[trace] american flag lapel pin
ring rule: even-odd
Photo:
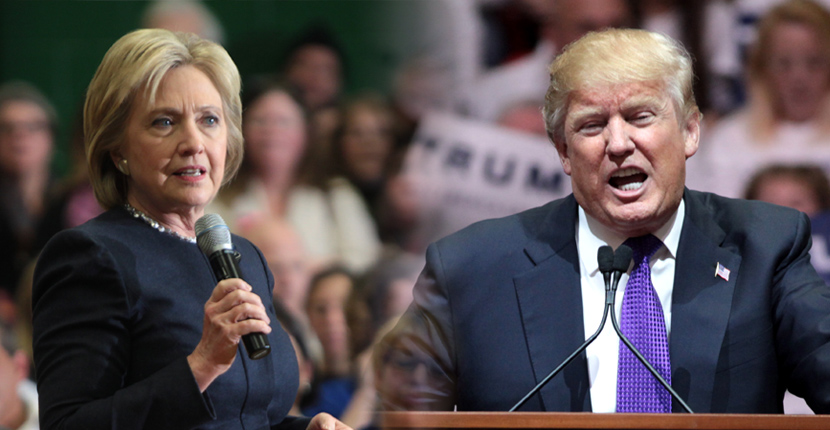
[[[727,282],[729,280],[730,270],[718,262],[716,266],[715,276],[723,279]]]

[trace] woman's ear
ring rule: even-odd
[[[121,155],[114,152],[110,153],[112,159],[115,166],[120,172],[126,176],[130,176],[129,164],[127,159],[122,157]]]

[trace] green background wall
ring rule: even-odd
[[[273,73],[280,68],[284,51],[291,42],[310,25],[321,24],[328,26],[344,48],[347,58],[346,94],[371,89],[385,92],[389,89],[394,69],[407,55],[419,49],[414,38],[408,37],[418,31],[418,0],[269,0],[235,1],[204,1],[221,22],[225,33],[225,47],[237,64],[243,77],[254,74]],[[75,116],[79,112],[86,88],[102,56],[112,43],[124,34],[139,27],[142,13],[148,5],[147,1],[0,0],[0,82],[15,79],[25,80],[35,85],[55,104],[61,120],[55,164],[56,173],[63,174],[68,169],[67,144]]]

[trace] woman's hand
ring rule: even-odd
[[[312,418],[306,430],[353,430],[348,426],[327,413],[319,413]]]
[[[188,362],[202,393],[214,379],[228,370],[235,358],[242,336],[249,333],[260,332],[267,334],[271,332],[270,321],[260,297],[252,291],[251,286],[241,279],[233,278],[219,282],[205,306],[202,337],[192,354],[188,355]]]

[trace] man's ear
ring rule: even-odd
[[[570,159],[568,155],[568,146],[563,137],[553,137],[552,139],[558,154],[564,171],[567,175],[571,176],[571,168]]]
[[[684,131],[685,137],[684,148],[686,159],[687,159],[694,155],[697,151],[699,146],[700,134],[701,112],[696,109],[686,122],[684,126]]]

